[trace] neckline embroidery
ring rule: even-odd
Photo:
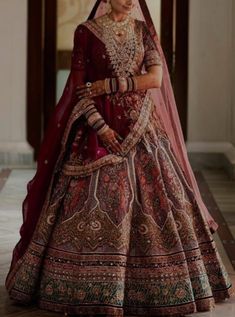
[[[97,38],[102,41],[105,46],[107,54],[108,55],[114,72],[116,76],[127,77],[135,74],[136,65],[136,61],[139,53],[141,44],[138,36],[137,31],[135,20],[132,18],[129,19],[130,23],[126,29],[126,38],[124,39],[116,38],[114,31],[112,31],[111,24],[114,24],[106,14],[96,19],[89,20],[84,23],[92,33],[94,33]]]

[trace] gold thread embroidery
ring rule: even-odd
[[[95,170],[107,164],[115,164],[123,161],[125,156],[126,156],[132,147],[137,143],[144,132],[149,121],[150,113],[152,109],[153,102],[148,93],[147,93],[145,97],[139,117],[132,130],[125,139],[121,145],[123,154],[121,157],[114,154],[109,154],[91,163],[83,165],[73,165],[69,162],[65,163],[62,170],[64,174],[69,175],[85,176],[91,174]],[[73,114],[71,118],[68,126],[66,131],[69,131],[74,121],[78,119],[77,115]],[[65,146],[65,142],[68,134],[67,132],[64,141],[64,148]]]
[[[140,70],[144,57],[144,49],[142,31],[141,25],[141,21],[132,19],[130,25],[128,26],[130,29],[128,37],[126,43],[118,41],[110,32],[110,28],[108,28],[104,25],[107,23],[107,18],[105,15],[95,19],[86,21],[84,24],[105,46],[108,55],[113,69],[114,75],[119,76],[124,76],[135,75],[140,74]]]

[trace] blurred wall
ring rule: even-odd
[[[57,46],[58,50],[72,50],[74,31],[77,25],[82,22],[86,20],[95,2],[94,0],[72,0],[74,1],[66,0],[57,0],[57,22],[58,20],[57,29]]]
[[[7,163],[7,164],[26,165],[32,163],[32,151],[26,141],[26,63],[27,41],[27,0],[0,0],[0,36],[1,40],[0,61],[0,121],[0,165]]]
[[[232,64],[233,72],[232,83],[231,83],[233,95],[232,98],[233,109],[232,122],[232,130],[233,128],[232,139],[234,146],[235,144],[235,1],[232,1],[232,12],[233,16],[232,23],[232,40],[233,38],[232,47]]]
[[[228,168],[232,168],[235,178],[235,91],[234,87],[235,71],[235,61],[234,57],[235,53],[235,4],[234,0],[190,0],[189,52],[189,91],[188,102],[189,106],[188,111],[188,140],[187,144],[189,151],[203,153],[223,153],[224,157],[218,156],[219,162],[214,161],[214,163],[220,165],[222,159]]]

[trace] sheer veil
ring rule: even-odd
[[[203,201],[191,166],[189,160],[179,117],[171,83],[169,73],[164,55],[157,33],[145,0],[134,0],[135,6],[131,13],[132,17],[139,20],[145,21],[154,40],[158,51],[163,61],[163,78],[162,85],[160,89],[155,88],[150,90],[152,98],[154,101],[158,109],[158,113],[163,123],[171,144],[173,150],[178,162],[183,170],[187,180],[194,192],[196,201],[212,232],[217,231],[218,225],[212,217]],[[95,5],[93,10],[88,18],[98,17],[108,12],[108,5],[106,1],[98,0]]]
[[[51,117],[41,145],[37,162],[37,169],[35,175],[27,184],[27,194],[22,204],[23,223],[20,229],[20,239],[13,251],[13,255],[9,274],[14,268],[19,259],[23,256],[31,240],[47,196],[50,192],[50,184],[52,184],[55,176],[55,166],[59,159],[61,144],[61,140],[68,120],[72,110],[76,103],[74,96],[74,92],[76,84],[76,73],[71,69],[62,95]],[[155,103],[159,115],[162,120],[176,158],[184,173],[186,179],[193,190],[195,195],[195,199],[200,209],[212,232],[216,231],[218,226],[210,214],[201,197],[197,183],[188,159],[186,146],[184,140],[179,117],[170,80],[169,74],[164,55],[152,20],[145,0],[135,0],[135,6],[131,15],[135,18],[145,22],[156,44],[157,49],[162,59],[163,65],[163,79],[161,88],[157,89],[150,89],[151,95]],[[100,16],[106,13],[108,9],[106,3],[102,0],[97,0],[88,18],[89,19]]]

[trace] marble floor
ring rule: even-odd
[[[12,250],[19,238],[18,230],[22,221],[21,209],[21,205],[26,193],[26,184],[35,175],[35,170],[25,169],[13,169],[3,185],[0,195],[0,281],[0,317],[16,316],[21,317],[32,316],[36,317],[45,316],[51,317],[60,315],[42,311],[32,308],[22,308],[11,305],[4,288],[4,282],[11,258],[11,254]],[[202,172],[218,205],[225,214],[226,221],[228,220],[230,228],[235,235],[235,182],[230,181],[222,170],[203,170]],[[235,317],[235,296],[225,302],[217,305],[215,309],[211,312],[191,315],[201,317]],[[217,232],[214,236],[224,263],[229,273],[234,285],[235,285],[235,272],[227,255]]]

